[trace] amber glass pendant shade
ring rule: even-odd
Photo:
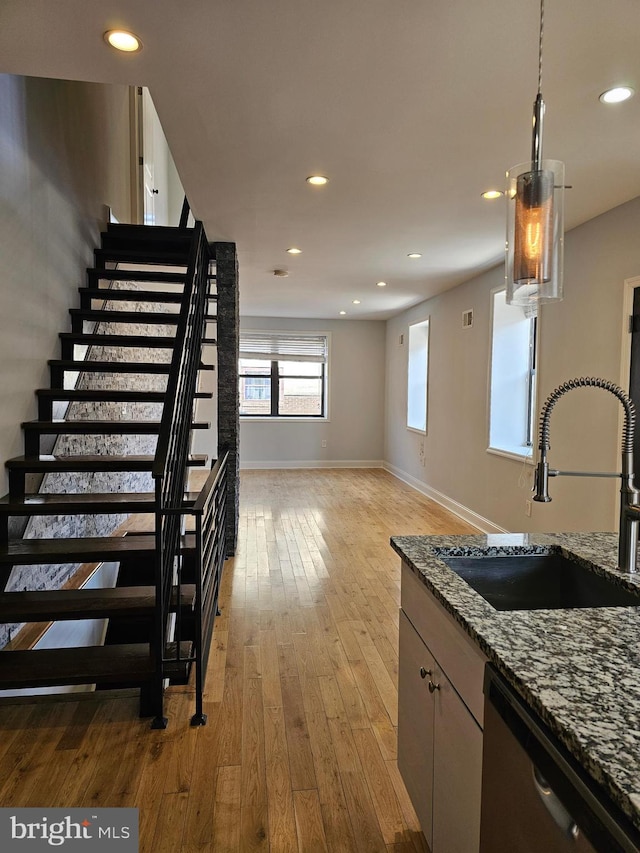
[[[531,161],[515,167],[507,173],[506,197],[508,208],[506,254],[507,303],[531,308],[541,303],[561,300],[563,293],[562,271],[563,267],[563,221],[564,165],[558,161],[542,161],[540,169],[532,169]]]

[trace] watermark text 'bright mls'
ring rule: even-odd
[[[0,850],[12,853],[35,853],[53,848],[62,848],[70,853],[134,853],[138,853],[138,810],[129,808],[77,809],[37,809],[32,808],[16,809],[0,808]]]

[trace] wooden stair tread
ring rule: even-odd
[[[178,324],[181,315],[177,312],[172,313],[143,311],[125,311],[98,309],[73,308],[68,310],[72,318],[90,321],[97,321],[119,323],[134,323],[167,325]],[[210,323],[217,319],[216,315],[207,314],[204,319]]]
[[[128,390],[120,389],[56,389],[46,388],[35,391],[37,396],[44,399],[49,398],[57,401],[80,402],[151,402],[164,403],[166,395],[165,391]],[[213,399],[213,392],[199,391],[194,395],[198,399]]]
[[[41,455],[35,458],[15,457],[6,461],[5,465],[10,470],[22,470],[32,473],[46,473],[52,471],[70,472],[75,471],[149,471],[153,468],[154,456],[148,455],[108,456],[65,456]],[[186,464],[190,466],[201,466],[205,464],[207,457],[203,455],[191,455]]]
[[[129,644],[125,645],[95,646],[76,648],[4,651],[0,653],[0,687],[13,689],[32,686],[51,686],[67,684],[134,682],[147,682],[155,676],[155,663],[148,644]],[[167,667],[166,675],[173,675],[172,669],[187,671],[188,663],[180,666]],[[191,644],[183,641],[181,651],[186,658],[191,652]],[[170,646],[168,652],[174,651]]]
[[[156,602],[156,592],[153,586],[132,586],[101,589],[84,589],[70,590],[9,592],[0,594],[0,612],[3,622],[12,623],[101,618],[107,618],[119,616],[132,617],[148,617],[153,615]],[[180,597],[180,605],[182,609],[192,609],[195,601],[195,585],[189,584],[181,586]],[[173,589],[172,609],[175,610],[177,602],[177,589]]]
[[[26,431],[37,431],[44,435],[55,434],[143,434],[157,434],[163,422],[155,420],[145,420],[141,421],[127,420],[61,420],[36,420],[24,422],[20,425]],[[194,430],[208,429],[211,425],[207,422],[192,422],[190,428]]]
[[[94,256],[97,262],[112,261],[161,265],[186,267],[188,262],[188,249],[186,245],[184,249],[175,251],[160,250],[156,247],[140,249],[119,246],[115,248],[105,247],[94,250]]]
[[[0,498],[0,513],[11,515],[37,515],[119,513],[133,512],[138,513],[154,512],[156,508],[155,495],[151,493],[93,493],[51,494],[26,494],[23,500],[13,499],[9,494]]]
[[[112,493],[72,493],[68,494],[52,493],[29,493],[21,500],[6,495],[0,498],[0,513],[7,515],[33,515],[121,513],[130,512],[141,513],[156,512],[155,493],[130,493],[114,492]],[[182,503],[186,508],[193,505],[199,494],[194,492],[186,492]]]
[[[172,304],[181,304],[183,297],[182,292],[176,291],[149,291],[107,288],[88,288],[82,287],[78,289],[81,296],[86,299],[92,299],[101,300],[109,302],[131,301],[152,302]]]
[[[80,345],[96,346],[94,345],[145,348],[173,348],[175,344],[175,336],[166,336],[111,334],[102,334],[75,332],[59,333],[59,339],[64,342]]]
[[[128,311],[97,309],[73,308],[69,310],[71,317],[91,321],[98,321],[118,323],[130,323],[174,325],[180,321],[180,314],[176,312]]]
[[[64,557],[63,563],[88,562],[95,562],[119,555],[134,553],[138,556],[153,556],[155,552],[155,534],[130,536],[117,536],[53,539],[25,539],[11,540],[7,543],[0,545],[0,563],[5,565],[17,563],[24,565],[60,561]]]
[[[55,370],[69,371],[81,373],[91,372],[106,373],[136,373],[169,374],[171,367],[171,362],[163,362],[159,363],[142,361],[138,362],[111,361],[75,360],[53,359],[48,362],[49,366]],[[200,364],[197,370],[211,371],[215,369],[212,364]]]
[[[165,374],[169,373],[171,365],[169,362],[164,363],[148,362],[101,361],[85,360],[71,360],[53,359],[48,361],[49,366],[55,369],[82,373],[87,372],[114,373],[142,373]]]
[[[101,239],[152,240],[174,240],[179,239],[191,242],[194,230],[192,226],[186,227],[162,225],[154,225],[123,223],[108,223],[108,230],[101,233]]]
[[[92,267],[87,269],[87,273],[89,280],[130,281],[138,281],[150,283],[167,284],[181,284],[185,282],[186,278],[186,272],[174,271],[136,270],[117,268],[119,269],[107,269]]]

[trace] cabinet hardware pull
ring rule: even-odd
[[[423,667],[421,667],[419,671],[421,679],[422,678],[423,679],[427,677],[432,675],[432,671],[428,670]]]
[[[437,684],[430,680],[428,684],[428,688],[430,693],[434,693],[436,690],[440,690],[440,684]]]

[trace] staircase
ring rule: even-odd
[[[84,684],[100,689],[123,685],[140,687],[140,714],[154,716],[154,727],[164,727],[163,692],[170,681],[186,682],[195,664],[196,710],[192,724],[205,723],[201,699],[223,561],[232,548],[225,544],[225,512],[228,501],[226,455],[215,463],[200,494],[189,494],[186,489],[189,468],[204,465],[207,458],[190,454],[191,431],[210,426],[194,419],[195,401],[212,397],[214,393],[199,390],[199,376],[214,366],[202,363],[203,347],[215,345],[216,299],[212,249],[199,222],[192,228],[109,225],[80,294],[80,307],[70,309],[71,331],[60,333],[61,357],[50,361],[50,387],[37,390],[38,420],[23,423],[24,455],[7,461],[9,494],[0,499],[0,621],[11,625],[89,619],[109,619],[105,645],[74,648],[4,650],[0,656],[0,690]],[[75,589],[64,586],[81,564],[120,563],[118,586],[107,589]],[[143,532],[119,530],[130,513],[147,517]]]

